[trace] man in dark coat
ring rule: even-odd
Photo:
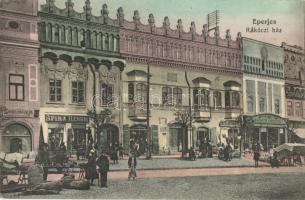
[[[91,185],[93,185],[94,179],[98,178],[97,177],[96,164],[96,159],[95,155],[93,151],[92,150],[89,154],[89,156],[86,168],[86,173],[85,177],[88,181],[91,180]]]
[[[254,155],[255,167],[258,167],[258,163],[260,156],[260,145],[258,141],[257,143],[254,147]]]
[[[107,174],[109,170],[109,160],[107,156],[106,156],[104,152],[103,151],[100,157],[99,157],[97,161],[97,165],[99,166],[100,178],[101,187],[107,187]]]

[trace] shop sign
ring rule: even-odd
[[[0,119],[7,117],[33,117],[34,115],[34,110],[17,109],[9,109],[4,106],[1,106],[0,109]]]
[[[220,127],[239,127],[239,125],[238,121],[234,120],[223,120],[225,121],[221,121],[219,124]]]
[[[252,118],[253,124],[255,126],[275,127],[281,127],[283,128],[287,126],[285,121],[281,117],[270,115],[257,115]]]
[[[46,114],[45,117],[46,122],[53,122],[70,123],[89,123],[89,117],[87,116],[70,115],[52,115]]]

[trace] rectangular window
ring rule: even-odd
[[[173,103],[176,105],[182,105],[182,89],[180,88],[174,88],[173,91]]]
[[[101,105],[104,106],[109,106],[113,104],[113,89],[114,91],[113,85],[109,84],[101,84],[101,96],[102,94]]]
[[[14,101],[24,101],[24,75],[10,74],[9,77],[9,100]]]
[[[62,81],[60,80],[50,79],[49,82],[49,101],[52,102],[60,102],[62,99]]]
[[[72,102],[75,103],[84,103],[84,82],[78,81],[72,81]]]
[[[303,115],[302,111],[302,107],[301,104],[302,106],[301,102],[296,102],[295,108],[296,110],[295,109],[296,116],[301,117],[302,117],[302,113]]]

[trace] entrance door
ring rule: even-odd
[[[139,146],[139,152],[140,154],[144,154],[146,152],[147,142],[147,130],[145,125],[135,125],[130,128],[130,141],[132,141],[138,144]]]
[[[262,150],[266,151],[268,148],[267,149],[268,145],[268,132],[263,132],[259,133],[261,134],[261,142],[260,142],[262,145],[264,149]]]
[[[110,146],[119,145],[119,128],[116,126],[112,124],[105,124],[102,129],[101,133],[98,134],[98,138],[99,148],[106,149],[108,149]]]
[[[171,150],[172,151],[176,151],[180,152],[182,151],[183,139],[183,130],[180,124],[174,124],[169,127],[169,146]]]
[[[198,127],[197,134],[197,141],[199,144],[203,144],[205,142],[210,141],[210,138],[209,129],[204,127],[200,127],[199,129]]]

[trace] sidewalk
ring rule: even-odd
[[[137,170],[151,170],[174,169],[179,169],[202,168],[221,168],[244,167],[254,167],[254,160],[249,160],[242,158],[234,158],[230,161],[223,161],[216,158],[207,158],[197,159],[196,161],[184,160],[179,157],[173,158],[174,157],[168,158],[154,158],[147,160],[145,158],[141,159],[141,158],[137,160]],[[114,164],[110,161],[110,171],[121,171],[128,170],[128,165],[127,160],[119,160],[119,164]],[[271,166],[267,163],[262,163],[261,161],[260,166]]]

